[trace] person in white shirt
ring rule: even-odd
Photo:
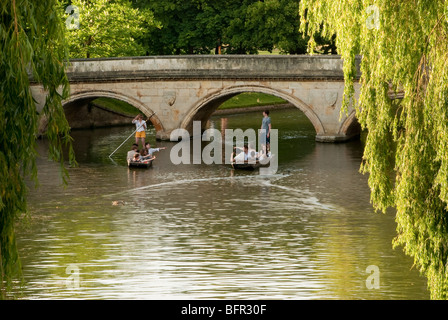
[[[127,160],[128,162],[132,160],[133,160],[135,154],[138,153],[138,146],[137,144],[133,144],[131,149],[132,150],[128,151],[127,156]]]
[[[167,148],[165,147],[155,148],[151,148],[151,146],[150,142],[146,142],[145,147],[147,150],[149,158],[152,158],[153,157],[153,153],[156,152],[160,152],[158,151],[163,150]]]
[[[145,132],[147,128],[146,123],[147,122],[143,120],[143,116],[140,114],[139,113],[132,121],[132,123],[136,125],[135,143],[138,145],[140,139],[142,142],[142,147],[146,146],[145,145],[146,132],[145,134]]]
[[[233,161],[236,163],[243,163],[248,161],[251,159],[251,155],[249,154],[249,150],[247,145],[244,145],[243,150],[242,152],[241,152],[233,158]]]

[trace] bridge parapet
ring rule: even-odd
[[[321,56],[299,55],[183,55],[181,56],[161,56],[95,59],[76,59],[70,61],[70,65],[67,69],[67,74],[71,82],[84,81],[118,81],[123,79],[130,80],[171,79],[278,79],[299,80],[324,79],[329,81],[334,80],[343,80],[342,61],[340,56],[332,55]],[[358,72],[360,59],[358,58]]]

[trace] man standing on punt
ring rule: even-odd
[[[264,134],[261,138],[261,145],[266,144],[266,152],[269,152],[270,148],[270,140],[271,124],[271,120],[269,116],[269,110],[265,110],[264,112],[263,110],[263,117],[262,122],[261,129],[266,131],[265,132]]]

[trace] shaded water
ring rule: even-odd
[[[133,138],[113,156],[114,163],[107,157],[133,130],[133,126],[72,132],[79,167],[69,169],[70,181],[67,188],[62,188],[57,165],[44,159],[39,160],[39,189],[30,189],[29,202],[31,220],[19,228],[18,239],[24,270],[25,281],[23,298],[144,299],[429,299],[425,280],[412,266],[412,259],[404,255],[400,249],[393,250],[391,243],[395,235],[394,213],[386,214],[374,213],[369,202],[368,178],[358,173],[363,145],[358,141],[341,144],[323,144],[314,142],[314,128],[299,110],[283,110],[272,113],[273,126],[279,130],[279,169],[274,176],[261,176],[256,172],[237,172],[225,165],[172,165],[169,156],[174,143],[154,141],[154,131],[149,131],[152,143],[168,148],[160,152],[152,168],[145,170],[128,170],[124,158]],[[211,119],[211,125],[219,129],[224,122],[227,128],[260,128],[261,114],[250,113]],[[373,265],[379,269],[379,288],[368,289],[366,268]],[[41,152],[45,154],[45,141],[39,141]]]

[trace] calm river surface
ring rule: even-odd
[[[425,278],[412,268],[413,260],[402,253],[402,248],[392,249],[392,241],[396,233],[393,211],[387,214],[375,213],[370,205],[367,178],[358,172],[363,148],[361,141],[338,144],[323,144],[314,142],[314,128],[299,110],[281,110],[271,113],[274,128],[279,130],[279,169],[274,176],[260,176],[258,172],[233,171],[228,165],[173,165],[170,161],[170,150],[175,142],[155,142],[154,130],[149,131],[152,145],[166,146],[150,169],[128,170],[124,157],[133,141],[133,137],[113,156],[114,162],[107,157],[133,132],[133,126],[76,131],[72,134],[79,167],[69,169],[70,181],[66,188],[62,188],[58,165],[43,158],[38,160],[40,186],[36,189],[30,183],[29,206],[31,218],[19,226],[17,235],[25,279],[23,299],[338,299],[429,299]],[[260,128],[261,113],[244,114],[211,118],[211,125],[219,129],[224,123],[227,128]],[[379,288],[368,289],[366,282],[370,274],[365,271],[370,266],[375,266],[373,275],[379,275]],[[39,141],[40,152],[46,156],[45,141]]]

